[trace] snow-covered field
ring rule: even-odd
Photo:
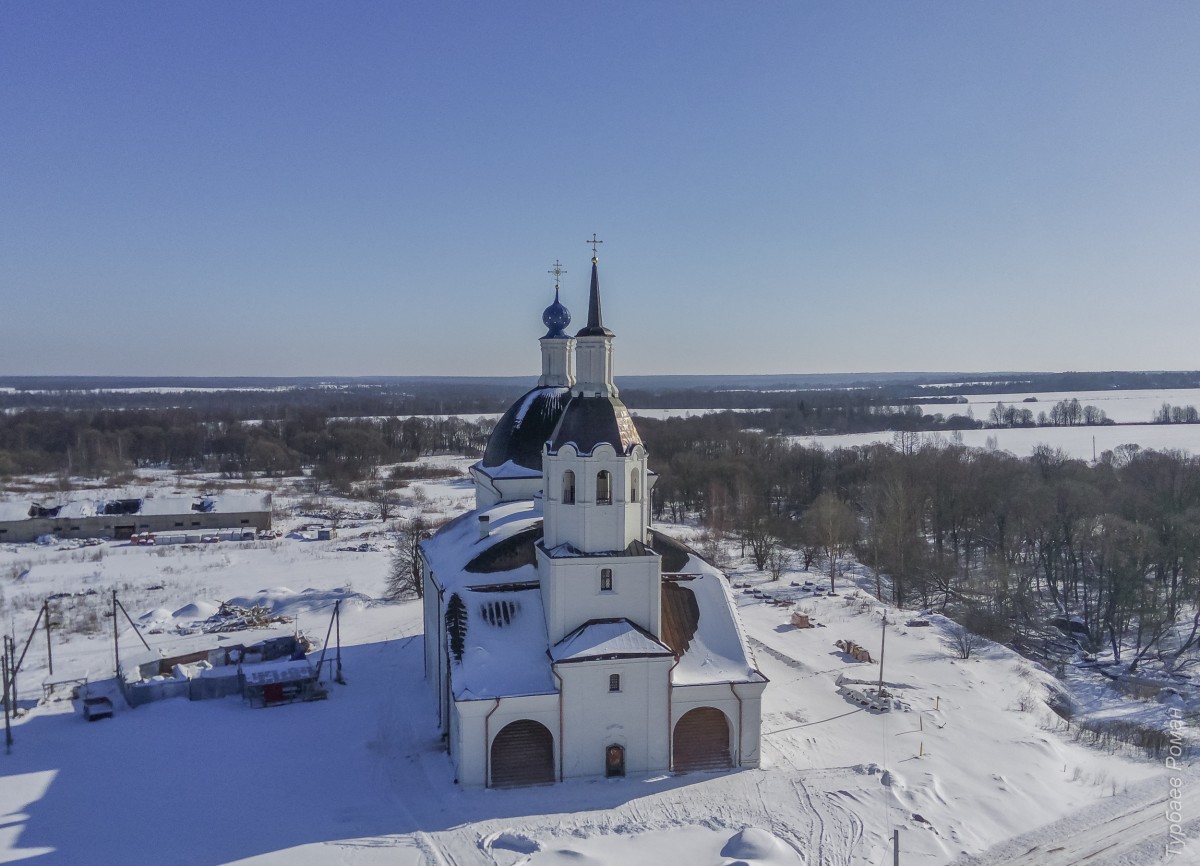
[[[1112,390],[1034,393],[1026,392],[999,394],[961,394],[967,403],[952,404],[938,403],[919,404],[924,414],[965,415],[984,421],[998,402],[1030,409],[1036,415],[1042,411],[1048,412],[1058,401],[1078,399],[1081,405],[1094,405],[1105,412],[1109,419],[1119,424],[1148,423],[1165,402],[1175,406],[1200,405],[1200,389],[1156,389],[1152,390]],[[1026,398],[1034,398],[1037,402],[1023,403]]]
[[[1025,457],[1041,444],[1061,449],[1074,458],[1090,460],[1103,452],[1124,444],[1135,444],[1144,449],[1176,449],[1200,454],[1200,425],[1138,425],[1088,427],[997,428],[959,431],[963,444],[974,447],[988,447],[989,439],[994,440],[997,448]],[[895,435],[892,431],[823,436],[792,436],[788,440],[804,445],[819,445],[827,449],[861,446],[880,442],[891,443]],[[951,433],[921,433],[923,439],[937,438],[950,439]]]
[[[789,610],[739,592],[739,610],[763,672],[772,680],[764,698],[762,770],[586,780],[524,790],[460,790],[439,740],[430,690],[424,681],[419,603],[379,603],[389,562],[384,537],[368,536],[378,551],[346,552],[336,549],[380,525],[343,526],[340,539],[150,548],[113,543],[70,551],[15,545],[0,549],[0,582],[7,606],[4,619],[23,638],[46,595],[115,588],[154,649],[193,646],[197,636],[172,636],[170,626],[190,623],[221,599],[259,597],[299,622],[224,637],[247,642],[298,628],[319,641],[325,637],[332,601],[342,598],[341,638],[346,685],[329,682],[329,700],[253,710],[236,697],[195,703],[179,698],[118,711],[113,719],[86,724],[70,699],[35,703],[47,674],[44,638],[34,640],[18,683],[25,712],[14,724],[12,754],[0,758],[0,862],[162,864],[514,866],[707,864],[764,866],[891,863],[892,830],[899,829],[903,864],[947,864],[968,853],[988,862],[1075,864],[1067,859],[1017,860],[1034,845],[1092,838],[1116,818],[1140,828],[1115,843],[1166,844],[1169,827],[1161,807],[1173,775],[1182,776],[1187,794],[1200,790],[1195,772],[1170,773],[1161,763],[1086,747],[1068,737],[1041,701],[1052,678],[1003,647],[989,645],[965,662],[948,650],[948,623],[934,616],[929,627],[908,627],[912,612],[888,611],[848,580],[837,596],[816,597],[789,584],[822,577],[793,572],[769,590],[797,597],[819,627],[803,630],[788,625]],[[833,641],[852,638],[879,659],[882,612],[888,613],[884,678],[899,704],[889,715],[866,711],[837,693],[837,676],[877,680],[879,664],[849,663]],[[112,674],[112,622],[102,618],[99,632],[56,637],[54,680],[81,674],[100,681]],[[404,513],[448,514],[468,504],[472,492],[464,479],[424,482],[404,506]],[[1040,841],[993,855],[981,852],[1047,824]],[[1187,823],[1192,842],[1174,862],[1200,862],[1194,794]],[[131,628],[120,636],[123,653],[140,646]]]

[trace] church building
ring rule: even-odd
[[[759,766],[760,758],[760,704],[767,679],[757,670],[726,578],[687,546],[649,527],[654,476],[638,431],[613,382],[613,333],[603,323],[597,259],[593,255],[587,324],[572,337],[565,331],[572,317],[560,301],[557,279],[554,302],[543,312],[542,371],[536,387],[521,397],[497,423],[482,459],[471,468],[477,507],[448,523],[422,545],[426,675],[435,688],[438,719],[461,785],[497,787],[545,783],[571,778]]]

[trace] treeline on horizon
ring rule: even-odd
[[[533,377],[457,380],[418,377],[385,381],[362,380],[178,379],[107,379],[70,377],[6,377],[0,382],[15,390],[0,390],[0,410],[190,409],[221,420],[255,420],[284,419],[299,409],[317,409],[332,417],[401,416],[420,414],[499,414],[533,384]],[[803,400],[807,405],[831,405],[855,395],[878,406],[952,401],[959,394],[1137,389],[1179,389],[1200,387],[1200,371],[1006,374],[989,382],[965,375],[952,384],[928,383],[925,376],[900,377],[892,373],[885,381],[865,375],[858,385],[814,386],[810,377],[798,377],[792,388],[787,377],[746,377],[779,381],[760,387],[734,387],[723,377],[709,377],[712,385],[695,385],[706,377],[678,377],[688,386],[671,387],[668,377],[618,377],[622,398],[631,409],[793,409]],[[182,387],[225,389],[208,391],[117,391],[110,388],[151,387],[157,382],[161,388]],[[847,376],[833,377],[843,384]]]

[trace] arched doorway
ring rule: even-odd
[[[506,725],[494,738],[491,748],[491,764],[490,785],[494,787],[510,787],[555,782],[554,746],[552,733],[543,725],[533,720],[520,720]]]
[[[678,771],[720,769],[732,767],[729,725],[724,713],[717,709],[709,707],[701,707],[690,710],[681,717],[675,726],[673,737],[672,767]]]

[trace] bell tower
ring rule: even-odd
[[[658,555],[646,547],[649,516],[649,481],[646,452],[629,412],[619,398],[613,377],[613,332],[603,325],[595,245],[601,242],[594,236],[588,322],[576,335],[576,377],[569,401],[543,451],[543,538],[538,551],[538,565],[546,606],[547,627],[552,644],[585,622],[599,618],[625,618],[657,636],[660,628],[661,565]]]

